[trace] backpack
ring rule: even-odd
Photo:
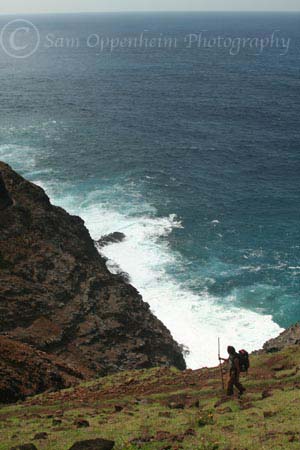
[[[237,354],[239,359],[240,367],[240,371],[243,372],[248,372],[248,370],[250,366],[249,353],[245,350],[240,350],[238,354]]]

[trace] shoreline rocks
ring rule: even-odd
[[[124,233],[118,232],[113,232],[100,238],[96,243],[99,248],[102,248],[108,245],[115,243],[119,243],[125,240],[126,239],[126,235]]]
[[[263,346],[263,350],[268,353],[276,352],[281,350],[286,347],[292,345],[300,345],[300,321],[285,330],[277,337],[266,342]]]

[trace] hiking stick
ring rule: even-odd
[[[223,373],[221,360],[220,353],[220,339],[218,336],[218,357],[220,366],[220,370],[222,383],[222,388],[224,391],[224,382]]]

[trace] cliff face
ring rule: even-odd
[[[0,177],[0,211],[3,210],[12,205],[13,202],[12,201],[7,190],[3,180],[1,176]]]
[[[102,375],[124,369],[145,368],[153,366],[168,364],[184,369],[185,363],[179,347],[163,324],[154,316],[137,291],[117,276],[113,275],[107,270],[104,259],[98,253],[82,219],[70,215],[62,209],[51,205],[48,197],[41,188],[30,183],[14,172],[9,166],[0,162],[0,314],[1,318],[0,333],[18,341],[29,344],[34,348],[63,358],[66,363],[84,370],[91,375]]]

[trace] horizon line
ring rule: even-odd
[[[0,12],[0,16],[25,15],[64,15],[69,14],[73,15],[84,14],[113,14],[148,13],[193,13],[197,12],[202,13],[258,13],[300,13],[300,9],[298,10],[204,10],[193,9],[189,10],[130,10],[92,11],[53,11],[31,12]]]

